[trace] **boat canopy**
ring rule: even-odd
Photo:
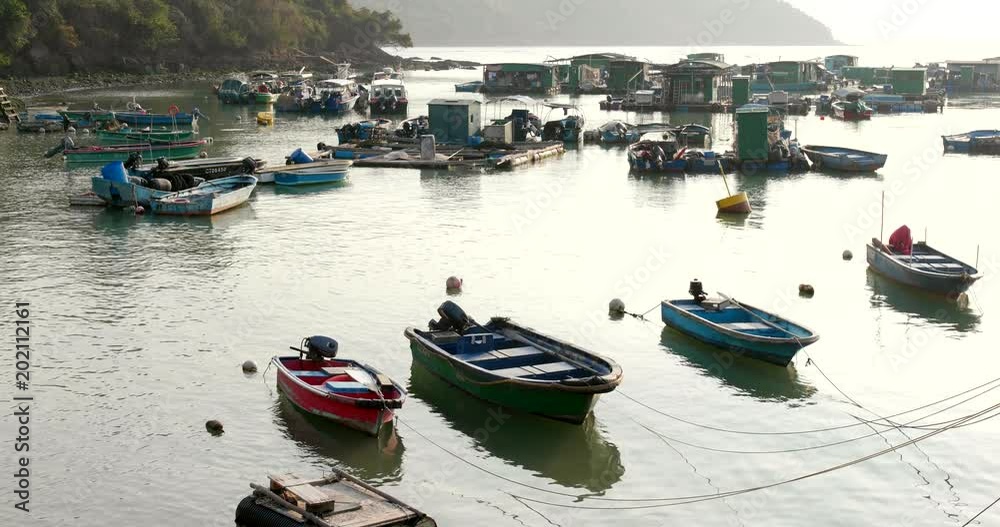
[[[544,105],[549,108],[554,109],[561,109],[568,110],[570,109],[577,110],[579,109],[577,105],[569,103],[563,103],[545,102]]]

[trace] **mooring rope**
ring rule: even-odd
[[[676,421],[693,426],[724,433],[743,435],[776,436],[801,435],[833,431],[851,428],[868,424],[879,424],[884,419],[872,420],[861,420],[848,424],[805,430],[770,432],[732,429],[703,424],[670,414],[647,404],[629,395],[620,389],[613,392],[653,412]],[[948,397],[919,407],[894,414],[883,418],[886,420],[903,416],[912,413],[920,411],[968,394],[993,384],[1000,382],[1000,376],[988,382]],[[895,428],[891,423],[882,425]]]
[[[1000,497],[999,497],[970,519],[968,522],[964,523],[962,527],[966,527],[972,524],[976,519],[998,503],[1000,503]]]

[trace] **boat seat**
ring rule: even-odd
[[[540,364],[553,362],[559,360],[555,357],[535,349],[534,353],[527,353],[510,356],[506,356],[500,351],[493,351],[488,358],[470,361],[470,364],[489,370],[499,370],[509,368],[534,366]]]
[[[774,328],[762,322],[734,322],[730,323],[720,323],[719,325],[727,329],[735,331],[746,332],[750,331],[771,330]]]
[[[456,354],[483,353],[491,351],[495,348],[493,333],[476,333],[474,334],[465,334],[457,341]]]
[[[324,387],[328,392],[338,394],[359,394],[366,393],[370,391],[366,386],[358,382],[350,381],[339,381],[337,382],[332,381],[324,383]]]
[[[928,269],[964,269],[964,266],[962,264],[954,263],[911,263],[910,266],[915,268]]]
[[[503,377],[522,377],[526,378],[536,374],[537,372],[524,367],[512,367],[503,369],[491,370],[491,373]]]
[[[589,377],[593,375],[593,373],[583,369],[575,368],[574,369],[554,372],[535,374],[523,378],[535,380],[544,380],[548,381],[574,378]]]
[[[297,377],[324,377],[322,378],[330,377],[331,375],[321,370],[288,370],[291,374]]]
[[[530,356],[545,355],[545,352],[531,346],[518,347],[501,349],[496,350],[497,354],[508,357],[517,357]]]
[[[561,361],[547,364],[541,364],[533,366],[533,368],[539,370],[544,373],[561,373],[573,370],[579,369],[578,366]]]
[[[457,353],[453,355],[456,359],[466,362],[472,362],[488,360],[492,359],[497,357],[491,352],[474,352],[470,353]]]
[[[903,260],[909,260],[914,261],[918,260],[922,261],[939,260],[947,260],[945,256],[930,254],[913,254],[911,255],[903,255],[897,256],[898,259]]]

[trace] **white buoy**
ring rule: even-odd
[[[258,371],[258,368],[256,364],[253,360],[246,360],[242,365],[242,369],[244,373],[254,373]]]
[[[609,306],[609,313],[614,314],[625,314],[625,304],[621,299],[615,298],[610,301]]]
[[[853,259],[853,253],[849,250],[845,250],[842,255],[842,257],[845,261],[849,261]]]

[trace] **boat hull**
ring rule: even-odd
[[[152,211],[157,214],[180,216],[207,216],[217,214],[242,205],[247,202],[256,187],[257,178],[250,176],[235,176],[228,178],[223,178],[209,183],[205,183],[196,188],[167,195],[151,201],[150,206]],[[238,186],[230,185],[234,181],[239,181]],[[215,188],[219,188],[216,192],[211,192]]]
[[[101,177],[92,177],[92,191],[109,205],[116,207],[124,207],[140,205],[147,206],[153,201],[169,194],[169,192],[156,190],[131,183],[124,183],[112,181]]]
[[[867,262],[871,268],[881,275],[894,281],[933,293],[949,297],[954,297],[966,291],[981,277],[977,274],[958,274],[946,275],[920,271],[906,265],[869,243],[866,249],[866,256]]]
[[[272,363],[277,367],[277,386],[295,405],[304,411],[330,420],[350,428],[361,431],[370,435],[377,435],[382,426],[391,422],[395,416],[392,408],[363,408],[326,396],[317,390],[310,389],[307,385],[300,382],[281,365],[279,360],[275,358]]]
[[[394,103],[390,101],[383,101],[379,99],[373,99],[370,103],[371,114],[393,115],[398,114],[406,114],[408,110],[408,102],[404,101],[397,101]]]
[[[661,318],[666,325],[693,338],[720,348],[726,349],[738,354],[780,366],[788,366],[799,350],[818,339],[815,335],[798,339],[785,338],[781,339],[756,339],[734,331],[725,331],[694,315],[667,302],[662,302],[661,307]]]
[[[277,101],[281,94],[277,93],[266,93],[258,92],[254,94],[254,102],[257,104],[273,104]]]
[[[887,155],[848,149],[842,149],[842,151],[831,151],[827,152],[814,149],[823,147],[814,147],[806,146],[802,150],[816,168],[821,169],[825,168],[845,172],[874,172],[884,167],[887,161]]]
[[[162,126],[183,125],[190,126],[196,120],[194,116],[190,114],[180,113],[175,116],[159,114],[153,114],[131,113],[115,113],[115,119],[121,122],[127,123],[131,126]]]
[[[472,370],[460,370],[449,361],[430,349],[408,331],[407,335],[411,341],[411,350],[414,361],[443,380],[482,400],[520,411],[575,424],[582,424],[596,403],[599,394],[564,391],[541,387],[535,388],[496,382],[496,378],[491,378]]]
[[[287,186],[300,186],[307,185],[344,182],[348,179],[348,172],[311,172],[304,170],[299,171],[281,172],[275,172],[273,182],[278,185]]]
[[[132,153],[137,153],[148,159],[165,158],[171,160],[182,160],[196,158],[205,145],[203,141],[196,144],[189,144],[182,146],[176,146],[166,143],[161,144],[157,143],[142,145],[135,145],[131,148],[127,148],[128,144],[120,147],[113,146],[102,148],[92,148],[64,151],[64,158],[71,163],[104,163],[116,161],[126,161]]]
[[[112,132],[100,130],[96,132],[98,140],[103,144],[133,144],[151,142],[160,142],[162,143],[184,141],[189,141],[194,139],[194,132],[189,130],[183,131],[139,132]]]

